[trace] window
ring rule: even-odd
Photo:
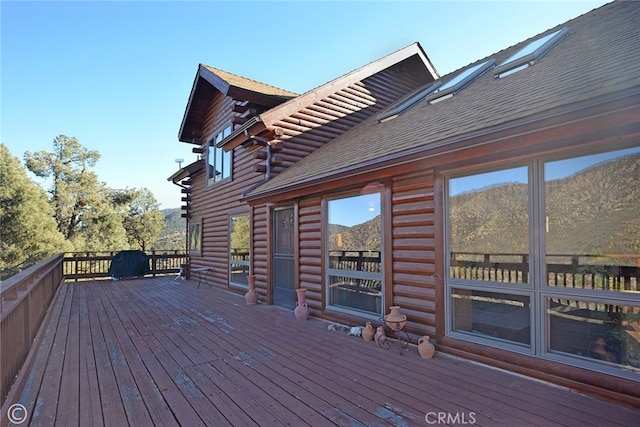
[[[494,71],[494,76],[500,78],[521,70],[531,65],[567,35],[569,31],[567,27],[559,30],[533,41],[497,66]]]
[[[484,62],[468,68],[444,84],[442,81],[431,82],[413,91],[386,109],[377,116],[378,121],[383,122],[394,119],[402,113],[424,99],[428,100],[431,103],[439,102],[452,96],[469,84],[478,77],[495,64],[495,60],[491,59]]]
[[[189,222],[189,228],[188,243],[189,253],[201,254],[202,248],[202,221],[200,220]]]
[[[640,323],[640,192],[640,147],[558,160],[534,159],[524,166],[447,179],[447,251],[449,255],[447,281],[447,333],[456,337],[537,355],[546,358],[624,376],[640,374],[640,339],[637,334]]]
[[[490,59],[484,62],[468,68],[460,73],[449,81],[440,86],[430,95],[426,98],[431,103],[439,102],[452,96],[469,84],[481,75],[488,69],[496,64],[494,59]]]
[[[377,193],[366,194],[328,200],[327,216],[328,220],[327,231],[327,305],[339,311],[352,312],[378,319],[382,316],[383,298],[381,195]]]
[[[248,286],[248,278],[250,270],[250,239],[249,214],[243,214],[241,215],[232,215],[229,219],[229,279],[230,283],[243,286]]]
[[[397,102],[393,104],[378,115],[377,119],[381,122],[393,119],[423,99],[441,85],[441,82],[432,82],[413,91]]]
[[[530,267],[529,262],[529,183],[527,167],[518,167],[464,177],[454,178],[449,181],[449,276],[452,283],[459,286],[451,288],[452,330],[530,347],[531,316],[530,312],[531,296],[529,292],[517,293],[519,289],[528,289]]]
[[[221,148],[214,146],[230,134],[232,130],[232,126],[229,126],[219,133],[209,142],[207,156],[207,185],[210,185],[231,177],[231,160],[232,152],[230,151],[226,152]]]

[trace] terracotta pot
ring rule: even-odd
[[[307,320],[309,316],[309,310],[306,301],[306,289],[302,288],[298,288],[300,289],[296,289],[297,298],[296,305],[294,312],[296,319],[301,320]]]
[[[421,357],[426,358],[432,358],[435,353],[435,347],[430,341],[430,336],[424,336],[418,340],[418,351]]]
[[[369,341],[373,340],[375,332],[371,322],[366,322],[366,324],[362,331],[362,336],[365,341]]]
[[[384,317],[385,324],[393,331],[398,331],[404,328],[407,319],[406,315],[400,313],[400,306],[392,306],[388,308],[390,309],[390,313]]]
[[[245,294],[245,300],[247,305],[254,305],[256,304],[258,299],[258,295],[255,289],[255,275],[249,275],[248,278],[249,291]]]

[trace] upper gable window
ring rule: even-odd
[[[209,141],[207,153],[207,186],[231,177],[232,164],[231,159],[232,152],[230,151],[225,152],[222,148],[217,148],[216,145],[231,133],[233,128],[232,126],[228,126]]]
[[[508,58],[495,68],[494,73],[495,77],[500,78],[524,69],[531,65],[567,35],[569,30],[565,27],[531,42],[515,54]]]

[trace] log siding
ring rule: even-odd
[[[432,173],[426,171],[393,178],[392,199],[392,270],[393,304],[402,306],[405,313],[412,321],[409,329],[418,334],[435,335],[436,329],[435,318],[436,291],[435,268],[436,264],[435,247],[435,218],[434,193]]]
[[[267,204],[256,205],[250,208],[242,199],[243,192],[263,182],[267,156],[264,147],[249,145],[233,149],[231,178],[206,186],[206,168],[191,176],[189,215],[190,221],[202,220],[202,252],[190,255],[191,268],[209,267],[215,269],[211,275],[213,286],[228,287],[229,238],[228,218],[231,213],[251,210],[252,236],[251,271],[256,277],[256,288],[263,301],[271,303],[270,263],[271,249],[270,224],[272,207]],[[300,110],[277,122],[277,132],[271,131],[273,150],[271,158],[271,176],[278,174],[343,133],[375,114],[397,99],[423,83],[427,75],[409,72],[417,65],[414,60],[408,60],[352,84]],[[322,239],[320,197],[304,199],[300,207],[298,248],[299,272],[296,278],[300,286],[308,288],[309,305],[313,314],[320,315],[324,306],[321,243]],[[219,131],[241,119],[247,119],[243,101],[214,91],[202,123],[200,143],[203,157],[206,163],[208,143]]]

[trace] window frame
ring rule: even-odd
[[[373,191],[352,191],[328,196],[323,198],[324,206],[323,214],[325,229],[323,236],[324,241],[323,260],[325,266],[324,273],[324,303],[326,308],[330,310],[373,320],[379,320],[384,314],[386,305],[385,298],[386,292],[384,262],[385,258],[384,243],[384,190],[380,188]],[[330,205],[331,201],[353,198],[364,195],[370,195],[377,194],[380,208],[380,272],[370,272],[355,270],[346,270],[330,268],[330,254],[331,250],[330,246],[329,221]],[[348,307],[331,303],[331,277],[344,277],[359,280],[374,280],[379,281],[381,286],[380,293],[380,305],[378,313]]]
[[[532,41],[496,66],[493,72],[495,78],[503,78],[518,71],[522,70],[532,65],[568,35],[569,31],[568,27],[564,27],[554,32],[547,34]],[[544,41],[534,49],[531,49],[532,46],[541,42]],[[532,50],[528,53],[523,53],[530,50]]]
[[[251,219],[250,212],[239,212],[235,213],[228,214],[228,240],[229,244],[228,249],[229,249],[228,268],[228,276],[229,284],[236,287],[247,288],[248,290],[248,283],[233,281],[232,268],[234,264],[245,266],[247,267],[248,275],[250,275],[251,261]],[[234,218],[247,217],[249,225],[249,235],[248,260],[236,260],[232,259],[232,240],[231,236],[233,231],[232,222]]]
[[[627,369],[624,364],[608,364],[599,360],[551,349],[551,341],[552,333],[547,305],[550,299],[588,301],[600,304],[640,307],[640,291],[626,291],[550,286],[547,268],[546,233],[540,233],[535,230],[545,230],[547,202],[545,198],[546,185],[545,164],[566,160],[570,160],[593,155],[621,152],[627,150],[639,150],[639,145],[628,147],[613,147],[585,152],[577,152],[540,156],[516,164],[510,163],[493,164],[487,167],[472,167],[447,171],[443,171],[444,244],[445,266],[444,282],[445,314],[445,334],[451,337],[493,347],[526,354],[583,368],[606,373],[625,378],[633,378],[637,380],[640,368]],[[528,165],[529,251],[529,268],[530,282],[528,287],[514,287],[507,283],[451,278],[451,253],[450,180],[461,177],[469,177],[495,171],[506,170],[521,165]],[[513,342],[507,342],[471,332],[453,329],[455,312],[453,304],[453,294],[456,289],[463,289],[530,296],[530,311],[531,341],[530,348],[526,348]]]
[[[198,219],[190,221],[188,226],[187,245],[188,251],[190,255],[202,255],[202,249],[203,243],[202,239],[203,235],[202,218],[198,218]],[[194,242],[192,236],[197,235],[198,238],[196,247],[194,247]]]
[[[229,151],[225,151],[221,148],[215,146],[233,132],[233,125],[230,124],[219,131],[208,141],[206,155],[206,169],[205,186],[209,188],[219,183],[232,180],[233,174],[233,150]],[[220,160],[221,170],[222,168],[219,179],[215,176],[211,176],[216,169],[216,166]],[[225,165],[228,165],[228,171],[226,170]]]
[[[496,59],[491,58],[465,69],[449,80],[436,88],[433,92],[425,97],[425,98],[431,105],[444,100],[456,94],[474,81],[495,65]]]

